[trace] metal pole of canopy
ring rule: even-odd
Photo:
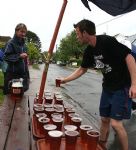
[[[56,40],[59,30],[61,24],[65,9],[67,4],[67,0],[63,0],[62,8],[61,9],[57,22],[54,32],[50,45],[47,56],[43,72],[42,77],[40,88],[39,94],[38,103],[42,103],[42,99],[44,91],[46,80],[48,70],[49,66],[50,60],[52,56],[53,51]]]

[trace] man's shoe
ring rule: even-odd
[[[132,100],[132,110],[136,110],[136,102]]]

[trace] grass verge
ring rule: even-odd
[[[0,86],[3,86],[4,81],[4,77],[2,72],[0,70]],[[0,89],[0,105],[1,105],[4,99],[3,91],[4,90]]]

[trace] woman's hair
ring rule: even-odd
[[[17,24],[17,26],[15,27],[15,31],[17,31],[21,29],[25,29],[27,32],[27,28],[25,24],[21,23]]]
[[[84,19],[82,20],[76,24],[74,24],[74,28],[77,28],[77,26],[82,34],[85,30],[88,34],[92,35],[96,34],[96,30],[95,25],[93,22],[86,19]]]

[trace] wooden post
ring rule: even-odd
[[[45,64],[43,72],[42,77],[40,88],[39,94],[38,103],[42,103],[42,99],[45,87],[46,80],[47,76],[47,74],[49,66],[50,60],[52,56],[53,51],[56,40],[60,26],[60,24],[61,24],[65,9],[67,4],[67,0],[63,0],[62,8],[61,9],[58,19],[54,32],[50,45],[48,52],[47,58]]]

